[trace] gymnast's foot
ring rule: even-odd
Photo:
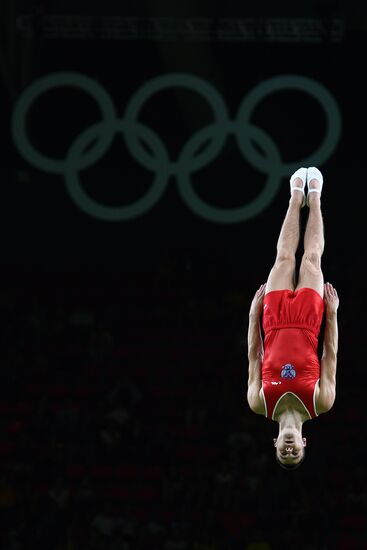
[[[309,206],[311,201],[318,201],[320,200],[323,184],[323,178],[322,174],[318,168],[314,167],[309,167],[307,170],[307,186],[308,190],[307,197],[307,205]]]
[[[306,202],[305,192],[305,188],[307,176],[307,169],[302,167],[294,172],[290,179],[290,189],[293,200],[297,200],[300,206],[303,207]],[[296,191],[296,193],[293,192]]]

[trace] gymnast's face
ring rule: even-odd
[[[293,466],[302,461],[304,454],[306,443],[306,438],[303,438],[299,432],[295,431],[284,431],[278,435],[278,438],[274,439],[274,445],[276,448],[276,457],[280,463],[286,466]]]

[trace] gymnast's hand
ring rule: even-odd
[[[265,295],[266,284],[262,284],[256,292],[252,300],[250,310],[250,315],[257,316],[255,317],[260,317],[262,311],[264,295]]]
[[[336,289],[329,283],[325,283],[324,286],[324,301],[327,313],[336,313],[337,310],[339,305],[339,298]]]

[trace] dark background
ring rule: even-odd
[[[309,550],[366,548],[366,451],[363,415],[363,307],[365,211],[364,194],[364,140],[366,83],[362,79],[366,14],[354,2],[264,3],[248,6],[202,2],[175,6],[164,2],[90,4],[89,2],[4,2],[1,8],[1,148],[2,152],[1,251],[1,426],[0,463],[1,549],[73,549],[262,550],[298,547]],[[253,414],[246,403],[247,373],[246,350],[247,314],[254,291],[265,281],[275,256],[276,242],[289,197],[289,174],[284,175],[275,197],[260,214],[239,223],[215,223],[192,212],[181,197],[172,174],[161,198],[148,212],[128,221],[103,221],[81,211],[68,195],[62,175],[46,173],[31,165],[15,147],[11,132],[12,116],[20,94],[37,79],[55,71],[76,71],[95,79],[110,95],[121,118],[127,103],[143,83],[162,74],[185,72],[207,80],[222,96],[232,121],[244,96],[263,80],[279,75],[299,74],[323,84],[336,99],[342,115],[342,135],[332,155],[319,166],[324,175],[323,207],[326,242],[323,264],[325,276],[339,291],[340,344],[335,405],[329,413],[303,426],[308,441],[306,460],[298,470],[286,473],[275,463],[272,442],[278,425]],[[275,141],[284,162],[300,166],[324,139],[325,121],[321,106],[306,94],[286,91],[264,98],[251,119]],[[64,158],[72,141],[99,118],[97,107],[85,93],[69,88],[58,88],[36,101],[27,122],[31,142],[52,158]],[[231,135],[216,158],[193,176],[194,188],[209,204],[227,208],[248,202],[263,188],[267,176],[246,162]],[[174,161],[191,135],[213,119],[205,101],[195,91],[170,89],[151,96],[138,119],[158,133]],[[133,160],[118,134],[102,159],[81,173],[83,188],[96,200],[109,205],[128,204],[148,191],[153,175]],[[200,40],[178,34],[147,39],[144,30],[153,17],[211,21],[214,29],[226,18],[251,19],[258,31],[253,38],[220,39],[215,33]],[[50,36],[47,17],[53,14],[95,16],[89,37]],[[139,18],[141,35],[129,40],[124,36],[107,39],[100,34],[100,16]],[[260,25],[273,17],[285,22],[316,21],[317,35],[262,34]],[[341,23],[339,35],[331,32],[335,22]]]

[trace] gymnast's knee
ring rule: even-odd
[[[314,275],[320,273],[321,273],[321,254],[316,250],[312,250],[304,253],[301,263],[301,270],[308,271]]]
[[[276,256],[275,265],[277,268],[281,268],[293,270],[294,269],[296,260],[295,259],[295,255],[291,253],[286,249],[279,249]]]

